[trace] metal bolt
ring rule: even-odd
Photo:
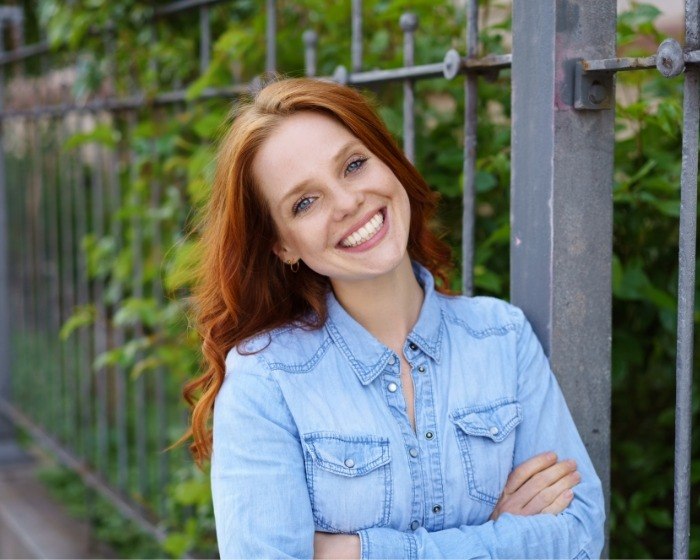
[[[340,65],[335,70],[333,74],[333,80],[339,84],[346,85],[348,81],[348,71],[344,66]]]
[[[403,13],[400,17],[399,25],[404,32],[412,32],[416,30],[418,26],[418,19],[415,13],[406,12],[408,13]]]
[[[443,74],[446,79],[450,80],[454,78],[458,73],[461,65],[461,57],[458,52],[454,49],[450,49],[446,54],[443,61]]]
[[[683,49],[679,43],[673,39],[667,39],[662,42],[657,51],[656,58],[656,66],[660,73],[668,78],[676,76],[682,73],[685,68],[685,62]]]
[[[302,36],[305,46],[309,47],[313,47],[317,46],[318,41],[318,37],[317,33],[313,30],[306,30]]]
[[[590,102],[597,105],[602,103],[607,97],[607,91],[605,87],[598,81],[594,81],[591,85],[589,91],[588,98]]]

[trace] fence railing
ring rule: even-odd
[[[149,94],[135,90],[79,102],[64,89],[62,99],[27,107],[3,105],[10,74],[37,57],[46,68],[52,53],[45,42],[0,53],[0,144],[0,264],[0,357],[13,368],[0,370],[0,410],[26,429],[158,539],[166,538],[156,519],[164,507],[161,490],[168,482],[174,465],[161,451],[170,440],[169,428],[178,417],[178,385],[169,378],[166,364],[153,365],[153,375],[129,377],[123,352],[138,354],[157,334],[150,331],[147,308],[118,313],[121,300],[164,302],[164,289],[153,263],[163,258],[163,227],[155,216],[136,210],[146,199],[157,215],[172,194],[155,171],[145,185],[138,171],[159,157],[157,135],[139,133],[139,112],[146,110],[174,114],[193,104],[234,98],[256,83],[205,89],[193,100],[184,88]],[[464,292],[472,293],[476,162],[477,86],[480,76],[510,68],[512,79],[511,286],[512,302],[524,308],[547,352],[609,496],[612,185],[615,71],[658,67],[664,75],[675,75],[687,64],[685,90],[679,298],[674,557],[683,558],[688,554],[689,479],[698,118],[698,0],[686,1],[686,46],[666,43],[654,58],[615,59],[616,2],[612,0],[513,0],[513,55],[478,55],[478,1],[466,1],[466,46],[428,64],[414,65],[414,35],[421,32],[415,15],[404,13],[398,23],[404,35],[402,68],[364,70],[362,50],[362,0],[351,0],[351,69],[339,67],[329,79],[356,86],[403,83],[403,148],[411,160],[415,159],[415,84],[417,80],[464,75],[464,129],[462,255]],[[186,11],[199,19],[199,68],[203,74],[209,66],[212,43],[210,10],[223,0],[183,0],[155,8],[148,25]],[[265,70],[277,69],[275,0],[267,0]],[[101,252],[125,260],[122,280],[110,282],[90,259]],[[312,30],[303,34],[307,75],[316,75],[318,38]],[[117,131],[113,138],[81,143],[70,152],[61,149],[77,135],[96,135],[101,131]],[[21,27],[21,11],[1,8],[1,30]],[[114,60],[113,29],[101,29],[105,50]],[[185,225],[188,209],[175,207]],[[114,246],[99,246],[106,235]]]

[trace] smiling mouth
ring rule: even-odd
[[[380,210],[366,223],[364,225],[341,241],[339,245],[346,248],[356,247],[372,239],[381,229],[384,223],[385,219],[383,212]]]

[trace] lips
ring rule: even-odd
[[[341,247],[348,248],[356,247],[372,239],[381,229],[384,223],[385,218],[382,210],[379,210],[374,214],[363,224],[358,227],[350,234],[341,240],[339,244]]]

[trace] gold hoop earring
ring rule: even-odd
[[[287,259],[289,260],[285,260],[286,264],[290,266],[290,270],[294,273],[298,272],[299,268],[299,260],[292,262],[291,259]]]

